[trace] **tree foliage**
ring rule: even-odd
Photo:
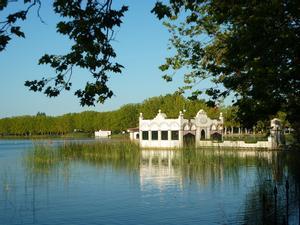
[[[282,0],[268,1],[229,1],[217,0],[213,1],[203,0],[170,0],[165,4],[158,1],[152,11],[159,19],[166,18],[165,25],[171,33],[170,44],[175,53],[172,57],[166,58],[165,63],[159,68],[167,74],[163,77],[170,82],[175,72],[185,67],[183,91],[192,89],[194,95],[203,94],[201,87],[197,86],[201,80],[210,79],[215,85],[211,88],[204,87],[205,93],[210,97],[211,103],[232,93],[236,96],[234,105],[238,106],[238,118],[247,127],[251,127],[259,120],[264,120],[275,115],[280,110],[286,112],[287,118],[291,123],[300,139],[300,75],[300,2],[295,0],[289,1]]]
[[[93,82],[87,82],[84,88],[75,91],[75,95],[79,98],[82,106],[89,106],[93,105],[97,102],[103,103],[108,98],[113,97],[113,92],[107,85],[110,74],[120,73],[123,66],[114,61],[116,54],[111,44],[114,37],[114,28],[121,26],[123,14],[128,10],[128,6],[123,6],[119,9],[113,9],[111,0],[55,0],[53,3],[53,10],[63,19],[57,25],[57,32],[68,37],[73,43],[68,54],[62,55],[46,54],[40,58],[39,64],[46,64],[53,68],[55,75],[43,78],[39,80],[29,80],[24,83],[31,91],[43,92],[46,96],[51,97],[57,96],[64,90],[70,91],[72,84],[71,80],[74,68],[82,68],[88,71],[92,77]],[[37,5],[41,8],[41,2],[38,0],[24,0],[24,4],[25,10],[18,11],[7,16],[6,20],[0,23],[4,25],[0,29],[0,51],[3,51],[11,39],[12,35],[22,37],[26,35],[21,31],[21,27],[15,25],[18,20],[25,20],[30,9]],[[0,6],[0,11],[4,10],[8,5],[8,1],[1,1]]]
[[[139,113],[142,112],[145,118],[151,119],[155,117],[160,109],[170,118],[177,118],[179,115],[179,111],[184,111],[186,108],[185,118],[193,118],[200,109],[204,109],[210,117],[217,118],[219,115],[220,109],[212,108],[207,107],[203,100],[192,101],[177,94],[154,97],[145,100],[139,104],[128,104],[121,107],[118,110],[106,112],[100,112],[88,111],[80,113],[71,113],[56,117],[48,116],[44,113],[38,112],[36,116],[22,116],[0,119],[0,135],[19,135],[23,136],[38,135],[60,135],[77,131],[91,133],[99,129],[106,130],[111,130],[117,133],[126,129],[138,126]]]
[[[23,21],[26,20],[28,13],[30,9],[37,5],[40,6],[41,2],[38,0],[24,0],[24,9],[8,15],[3,21],[0,21],[0,52],[4,50],[9,42],[11,41],[12,37],[13,36],[25,38],[25,35],[21,28],[17,23],[21,20]],[[8,5],[9,1],[7,0],[1,0],[0,3],[0,12],[5,9]]]

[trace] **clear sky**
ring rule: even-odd
[[[0,118],[11,116],[24,115],[34,115],[38,112],[44,112],[48,115],[59,115],[70,112],[78,112],[86,110],[107,111],[116,109],[124,104],[141,102],[148,97],[156,96],[174,92],[182,81],[179,77],[172,82],[167,83],[161,78],[163,74],[157,67],[164,62],[164,58],[168,55],[167,47],[169,35],[167,31],[154,15],[150,13],[155,3],[155,0],[126,0],[121,3],[129,6],[129,10],[125,15],[123,24],[117,29],[116,36],[116,40],[113,44],[117,54],[117,61],[125,67],[121,75],[112,75],[109,84],[116,95],[112,98],[107,100],[106,104],[99,104],[94,107],[81,107],[79,104],[79,99],[74,96],[74,91],[84,87],[89,75],[86,71],[78,70],[73,73],[73,86],[70,92],[65,92],[57,98],[49,98],[41,93],[36,93],[28,91],[24,85],[24,80],[31,80],[54,75],[53,71],[49,67],[37,65],[38,60],[44,53],[55,54],[66,53],[71,45],[69,40],[65,37],[56,33],[56,22],[60,19],[54,13],[51,6],[51,1],[43,1],[41,11],[41,15],[46,24],[41,23],[36,15],[36,11],[33,10],[28,19],[20,24],[25,32],[26,38],[14,38],[7,47],[6,50],[0,53]],[[17,3],[11,3],[10,8],[15,10],[17,7]],[[5,11],[0,13],[0,18],[4,18],[6,14]]]

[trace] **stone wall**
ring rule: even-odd
[[[259,141],[256,143],[246,143],[243,141],[230,141],[216,142],[208,140],[206,141],[200,141],[197,143],[197,147],[219,147],[238,148],[263,148],[272,149],[273,147],[271,141]]]

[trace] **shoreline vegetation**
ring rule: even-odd
[[[4,136],[0,136],[0,140],[31,140],[52,139],[54,140],[59,139],[57,140],[64,139],[89,139],[94,138],[95,140],[99,140],[103,139],[104,140],[108,139],[125,140],[129,140],[129,135],[128,133],[122,134],[112,134],[110,137],[106,138],[101,138],[95,137],[93,133],[68,133],[70,134],[58,135],[44,135],[22,136],[12,135]],[[243,141],[246,143],[256,143],[259,141],[267,141],[268,137],[268,134],[241,134],[243,135],[235,134],[229,134],[225,136],[223,136],[223,140],[218,141],[217,142],[230,141]],[[286,145],[291,145],[294,141],[293,136],[290,134],[285,134]],[[213,140],[215,143],[216,141],[217,140]],[[209,139],[207,140],[211,140],[213,139]]]
[[[237,108],[232,106],[221,106],[217,108],[208,107],[204,100],[189,100],[178,94],[168,95],[149,98],[140,103],[124,105],[117,110],[106,112],[87,111],[79,113],[70,113],[59,116],[49,116],[44,113],[39,112],[34,116],[21,116],[5,118],[0,119],[0,139],[7,138],[27,138],[31,139],[42,138],[80,138],[93,137],[94,131],[100,130],[112,130],[113,137],[120,135],[129,128],[138,127],[138,116],[141,111],[145,119],[154,118],[160,108],[170,118],[177,118],[179,111],[184,111],[184,117],[188,119],[193,118],[200,109],[205,110],[210,118],[218,118],[220,112],[222,112],[224,117],[224,129],[228,135],[224,139],[245,139],[245,141],[255,142],[256,140],[267,139],[270,122],[269,120],[263,121],[258,121],[254,127],[244,127],[237,121]],[[289,123],[285,119],[285,114],[281,112],[273,116],[280,118],[285,128],[289,127]],[[255,136],[254,140],[250,136]]]
[[[128,141],[129,142],[111,142],[77,143],[68,143],[56,146],[54,146],[47,144],[37,144],[33,146],[32,150],[28,151],[24,156],[23,160],[25,167],[29,170],[33,170],[32,172],[42,173],[50,171],[61,164],[69,163],[69,162],[78,160],[79,161],[92,163],[101,164],[108,162],[122,162],[126,164],[135,164],[137,167],[139,162],[138,156],[139,157],[140,150],[139,145]]]
[[[230,160],[230,166],[240,166],[235,159],[250,154],[241,161],[249,163],[253,157],[253,159],[260,156],[264,156],[268,153],[277,155],[276,158],[280,155],[285,159],[292,161],[299,157],[299,151],[287,151],[260,149],[243,149],[239,148],[235,149],[229,148],[203,148],[189,147],[169,149],[158,149],[154,148],[150,149],[144,149],[140,148],[139,144],[129,141],[99,142],[68,142],[57,145],[50,144],[47,142],[43,144],[37,143],[28,151],[23,155],[23,163],[26,169],[35,173],[47,173],[56,168],[63,165],[68,165],[69,163],[78,161],[100,166],[109,164],[115,167],[122,168],[139,168],[140,163],[144,161],[143,156],[147,155],[151,153],[154,154],[154,162],[157,155],[155,152],[173,152],[174,156],[171,163],[175,165],[181,164],[183,159],[189,164],[198,165],[199,163],[204,166],[212,159],[215,159],[213,161],[219,162],[220,158],[233,158]],[[289,153],[294,155],[294,157],[290,157]]]
[[[77,139],[96,138],[94,139],[98,138],[94,136],[94,133],[66,133],[68,134],[56,135],[46,135],[48,134],[42,135],[22,135],[0,135],[0,140],[9,139],[18,139],[23,140],[23,139],[27,140],[44,139]],[[108,138],[115,139],[129,139],[129,134],[113,134]]]

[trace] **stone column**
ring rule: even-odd
[[[158,141],[160,148],[161,146],[161,130],[158,130]]]
[[[158,130],[158,140],[161,141],[161,130]]]
[[[144,114],[140,113],[139,120],[139,142],[142,143],[143,139],[142,141],[142,136],[141,125],[143,121],[143,115]]]
[[[180,129],[179,132],[179,147],[183,147],[183,130]]]
[[[178,119],[179,129],[179,133],[178,131],[179,137],[179,147],[183,147],[183,118],[184,120],[183,115],[182,110],[181,112],[180,110]]]

